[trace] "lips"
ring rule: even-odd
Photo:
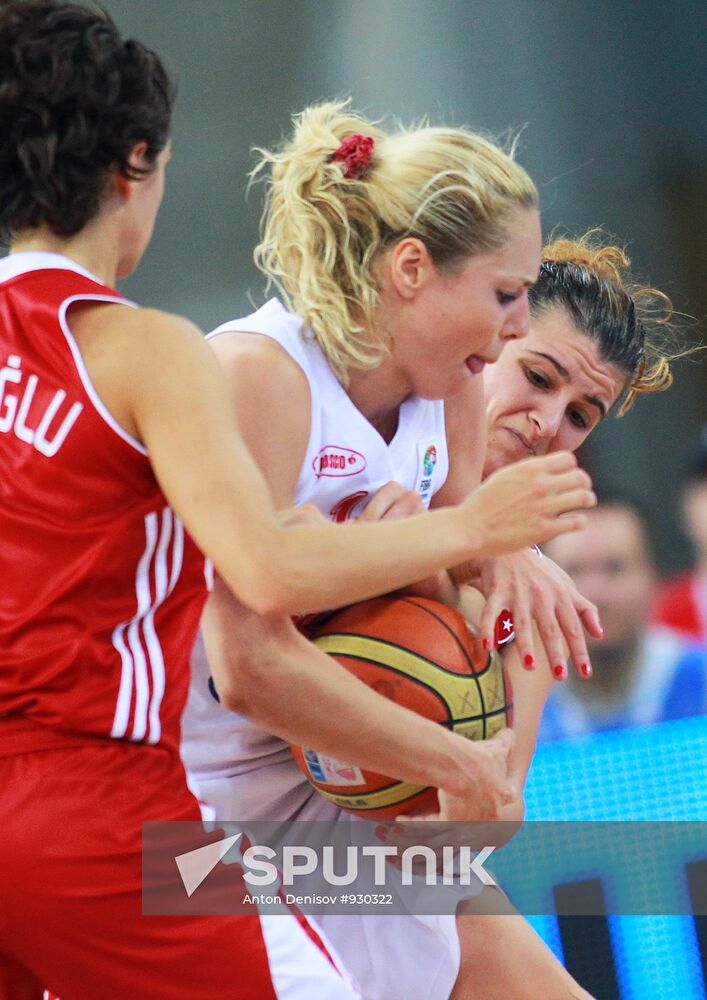
[[[532,456],[536,454],[536,451],[530,442],[522,433],[509,428],[505,428],[520,444],[525,451]]]

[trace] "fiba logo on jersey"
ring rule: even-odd
[[[313,459],[312,466],[317,478],[324,476],[341,477],[357,475],[365,470],[367,464],[365,456],[359,452],[348,448],[336,446],[324,446]]]
[[[438,450],[435,443],[428,440],[418,442],[417,449],[418,463],[416,488],[424,504],[428,505],[433,493],[432,487],[434,471],[438,460]]]

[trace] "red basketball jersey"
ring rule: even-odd
[[[62,743],[80,734],[178,746],[180,716],[188,686],[189,660],[206,591],[203,557],[167,503],[155,479],[146,449],[115,422],[93,388],[70,330],[70,306],[79,300],[131,304],[66,258],[46,253],[23,253],[0,260],[0,717],[6,717],[0,754]]]

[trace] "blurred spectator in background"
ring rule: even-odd
[[[707,425],[705,423],[685,469],[681,496],[682,506],[682,529],[695,548],[696,564],[692,571],[670,579],[659,589],[655,611],[655,621],[682,634],[707,643]]]
[[[603,640],[589,643],[594,675],[589,684],[571,675],[566,684],[556,685],[548,700],[541,723],[539,739],[544,740],[577,736],[595,731],[639,725],[707,712],[707,648],[668,629],[651,625],[651,612],[658,584],[645,517],[631,501],[623,498],[606,500],[588,514],[588,524],[585,530],[561,537],[545,547],[548,554],[570,575],[581,592],[598,606],[605,632]],[[707,490],[703,502],[707,514]]]

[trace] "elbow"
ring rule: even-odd
[[[264,679],[259,669],[261,658],[254,656],[238,657],[238,662],[229,661],[223,665],[223,669],[219,671],[219,680],[216,686],[219,702],[228,711],[257,722],[260,715],[260,703],[264,690]]]
[[[217,688],[219,700],[224,708],[257,723],[267,723],[274,704],[281,700],[286,671],[289,661],[287,656],[288,642],[282,639],[294,633],[294,628],[288,618],[266,619],[262,618],[256,623],[251,623],[250,629],[226,649],[221,647],[218,663],[218,677]]]
[[[245,718],[249,718],[252,712],[248,695],[247,685],[235,685],[228,683],[223,691],[219,688],[218,693],[220,704],[228,711],[234,713]]]

